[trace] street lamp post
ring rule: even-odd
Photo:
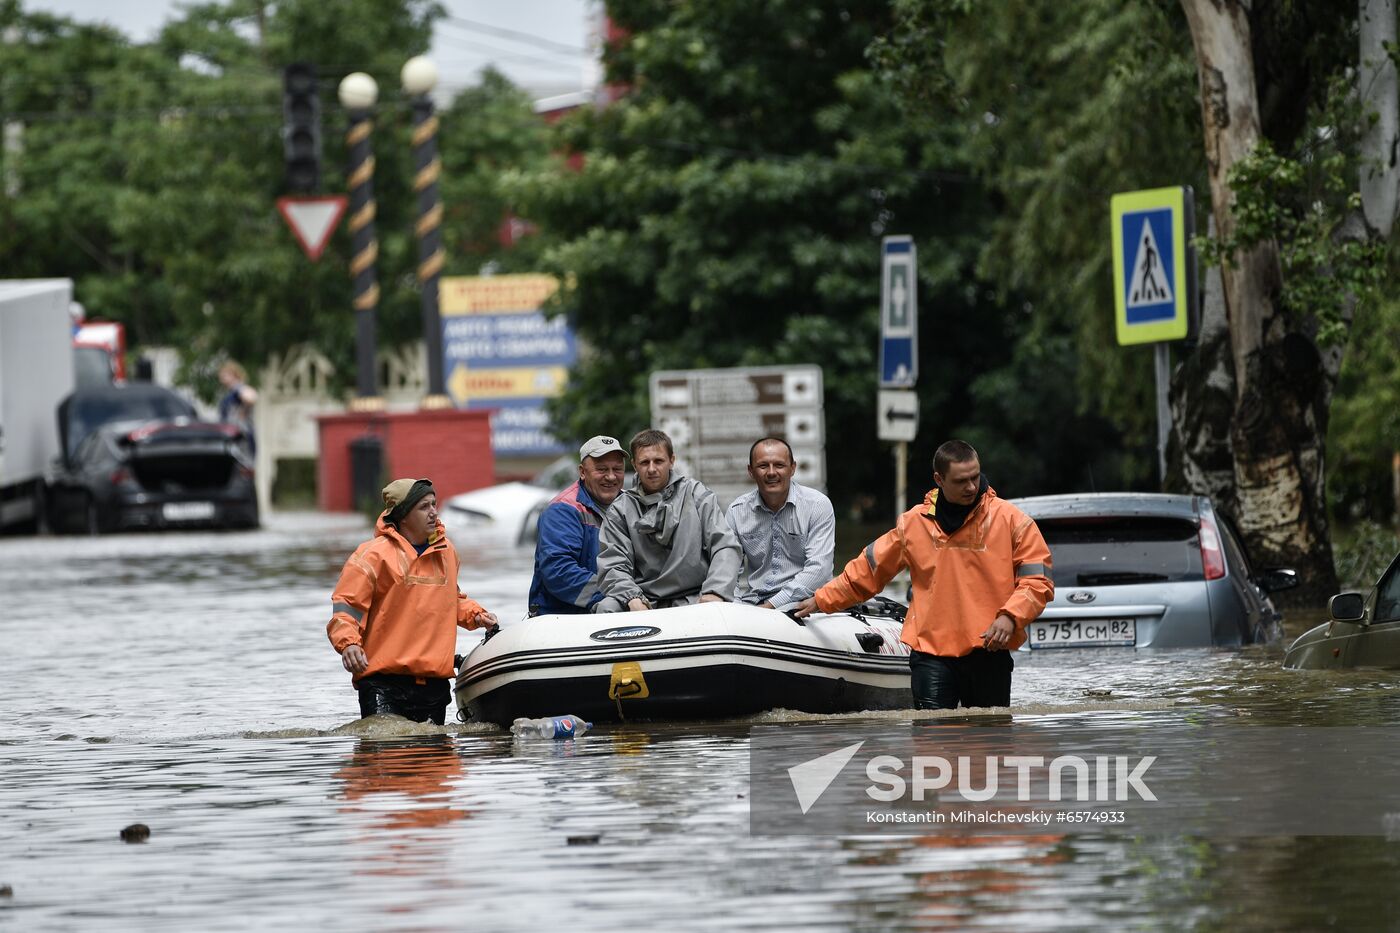
[[[428,391],[421,404],[424,409],[449,408],[452,403],[446,394],[442,348],[442,330],[439,305],[439,279],[444,260],[441,233],[442,210],[438,186],[441,168],[436,139],[438,124],[430,94],[438,79],[437,66],[425,56],[414,56],[401,69],[401,84],[412,100],[414,130],[412,140],[415,167],[414,188],[417,194],[418,216],[416,231],[419,242],[419,260],[417,272],[421,295],[422,323],[427,359]]]
[[[374,158],[371,145],[373,123],[371,110],[377,100],[378,88],[374,79],[365,73],[356,72],[346,76],[339,85],[338,97],[350,116],[346,139],[349,154],[347,183],[350,193],[350,211],[348,223],[352,234],[352,256],[350,267],[353,283],[353,304],[356,314],[357,373],[357,398],[351,402],[351,410],[366,411],[383,410],[385,401],[377,394],[376,366],[376,314],[379,292],[376,273],[377,245],[374,221],[376,208],[373,191]]]

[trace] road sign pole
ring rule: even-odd
[[[907,442],[899,441],[895,445],[895,527],[898,527],[899,518],[905,508],[907,493],[907,462],[908,446]]]
[[[1169,383],[1170,379],[1169,358],[1169,348],[1167,342],[1154,343],[1154,363],[1157,403],[1159,478],[1164,489],[1166,484],[1167,456],[1167,448],[1171,426],[1171,417],[1169,403]]]

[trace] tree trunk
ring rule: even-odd
[[[1400,111],[1397,107],[1397,74],[1386,48],[1396,43],[1396,20],[1394,0],[1359,0],[1359,45],[1358,91],[1366,111],[1377,118],[1365,131],[1361,144],[1363,163],[1360,172],[1360,189],[1367,226],[1383,238],[1389,237],[1396,217],[1400,180],[1400,166],[1397,162],[1397,145],[1400,141]]]
[[[1361,145],[1363,162],[1360,173],[1362,205],[1368,231],[1382,239],[1390,237],[1400,204],[1400,91],[1395,64],[1387,49],[1396,45],[1397,24],[1394,0],[1359,0],[1359,27],[1360,65],[1358,71],[1358,92],[1368,116],[1373,113],[1376,119],[1366,130]],[[1400,524],[1400,451],[1395,451],[1392,461],[1392,487],[1396,522]]]
[[[1235,492],[1234,462],[1230,439],[1235,397],[1235,384],[1220,268],[1214,266],[1205,270],[1200,327],[1193,344],[1185,343],[1186,354],[1174,371],[1171,384],[1172,432],[1168,454],[1169,472],[1164,488],[1169,492],[1207,494],[1217,506],[1232,516],[1238,514]],[[1216,229],[1213,217],[1209,219],[1209,234],[1213,239]]]
[[[1281,274],[1277,245],[1268,241],[1238,252],[1220,270],[1235,389],[1229,434],[1233,458],[1233,505],[1223,503],[1232,513],[1257,566],[1291,566],[1299,572],[1300,588],[1282,595],[1290,602],[1319,606],[1336,588],[1323,485],[1324,447],[1331,394],[1340,364],[1340,352],[1323,354],[1316,344],[1314,323],[1287,315],[1279,301]],[[1232,167],[1254,149],[1261,136],[1247,5],[1239,0],[1181,0],[1196,51],[1213,215],[1221,237],[1230,238],[1236,225],[1228,176]]]

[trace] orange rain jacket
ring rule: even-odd
[[[1050,552],[1035,522],[988,487],[961,527],[951,535],[945,534],[933,517],[938,490],[929,491],[923,504],[901,515],[895,528],[875,541],[814,595],[818,608],[825,612],[840,611],[878,594],[903,567],[910,570],[914,593],[900,639],[912,649],[940,656],[962,656],[983,645],[981,636],[1001,611],[1010,616],[1017,626],[1008,647],[1014,650],[1025,641],[1025,627],[1038,616],[1053,595]]]
[[[376,537],[359,546],[345,564],[332,596],[333,614],[327,627],[328,637],[338,653],[351,645],[361,645],[368,658],[368,668],[353,678],[354,682],[372,674],[400,674],[423,678],[451,678],[458,625],[471,630],[486,624],[477,620],[485,609],[458,589],[459,557],[439,522],[422,555],[381,515],[376,526]]]

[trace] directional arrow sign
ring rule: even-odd
[[[913,441],[917,435],[918,421],[918,399],[916,393],[911,390],[885,389],[879,391],[877,412],[878,426],[877,436],[880,440],[893,441]]]
[[[915,246],[910,236],[887,236],[882,241],[880,388],[913,388],[917,379],[917,263]]]
[[[284,197],[277,200],[277,208],[288,224],[305,253],[313,262],[318,260],[346,208],[347,200],[346,196],[314,196],[310,197]]]

